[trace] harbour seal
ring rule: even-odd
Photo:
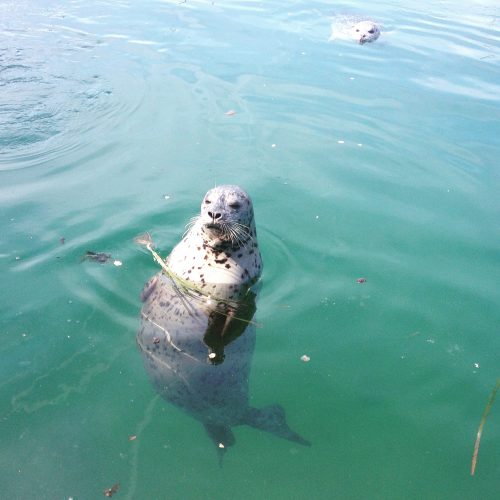
[[[339,17],[332,23],[330,40],[353,40],[362,45],[366,43],[373,42],[379,38],[381,31],[380,26],[376,23],[369,20],[364,20],[360,21],[353,18],[343,17]]]
[[[220,460],[227,448],[235,443],[232,427],[245,424],[304,445],[310,444],[287,426],[284,409],[277,404],[260,409],[251,407],[249,403],[248,382],[255,341],[255,324],[253,320],[262,265],[257,239],[252,202],[246,192],[238,186],[225,185],[210,190],[203,199],[200,214],[192,222],[182,241],[176,245],[166,260],[165,272],[157,274],[145,285],[142,295],[141,327],[136,337],[146,370],[153,384],[162,397],[183,410],[202,423],[218,451]]]

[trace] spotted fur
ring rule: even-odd
[[[201,204],[200,214],[193,222],[191,227],[183,239],[172,251],[166,261],[170,269],[181,278],[197,283],[202,288],[207,289],[214,284],[246,284],[256,282],[262,273],[262,261],[258,245],[252,202],[247,193],[238,186],[224,185],[208,191]]]

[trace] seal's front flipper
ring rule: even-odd
[[[286,421],[284,409],[278,405],[272,405],[261,409],[253,408],[249,408],[246,413],[242,423],[265,431],[280,437],[309,447],[312,444],[295,432],[291,430]]]
[[[235,439],[234,435],[229,427],[224,426],[206,422],[204,422],[204,426],[207,433],[216,446],[218,450],[219,460],[219,465],[222,466],[222,460],[225,453],[227,449],[227,447],[235,445]]]

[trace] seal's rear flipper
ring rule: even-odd
[[[284,409],[278,405],[272,405],[261,409],[253,408],[249,408],[246,413],[242,423],[246,424],[255,428],[260,429],[280,437],[309,447],[312,444],[295,432],[291,430],[286,421]]]
[[[227,448],[227,447],[235,445],[235,438],[230,428],[222,425],[218,425],[210,423],[204,422],[203,424],[207,433],[216,446],[218,451],[219,459],[219,465],[222,466],[222,460]]]

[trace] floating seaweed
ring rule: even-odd
[[[490,411],[495,398],[497,392],[500,387],[500,376],[497,381],[495,386],[490,394],[489,399],[484,411],[480,424],[478,428],[472,459],[471,470],[471,475],[474,475],[477,462],[477,458],[483,429],[488,415]]]

